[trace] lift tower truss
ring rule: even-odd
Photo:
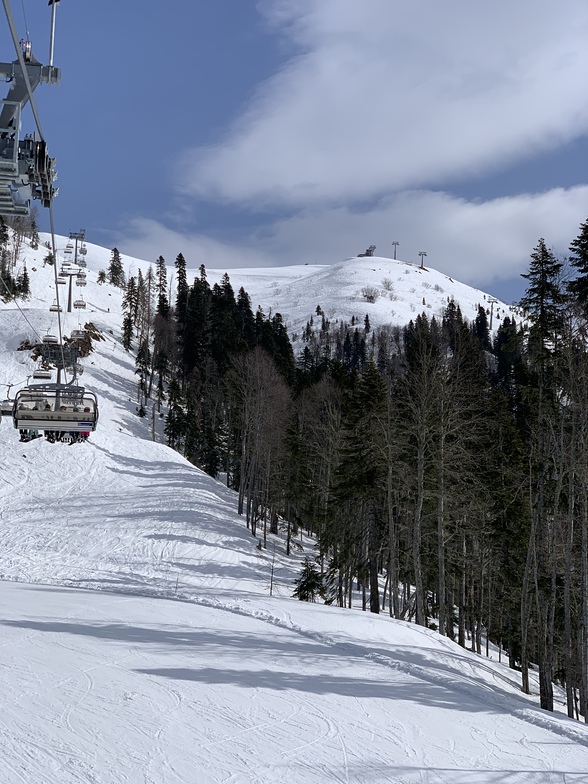
[[[40,199],[44,207],[48,207],[57,190],[52,184],[56,178],[55,159],[49,157],[45,141],[36,134],[28,134],[20,138],[22,112],[39,83],[58,84],[61,76],[60,69],[52,65],[43,65],[35,58],[29,41],[22,41],[18,59],[12,62],[0,62],[0,78],[9,84],[8,95],[1,101],[0,122],[0,216],[24,216],[29,214],[31,199]],[[12,32],[14,28],[8,0],[2,0]]]

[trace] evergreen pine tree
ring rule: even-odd
[[[167,291],[167,273],[164,256],[159,256],[156,262],[156,282],[157,305],[156,314],[167,320],[169,314],[169,303]]]
[[[183,369],[186,380],[191,375],[195,368],[203,367],[205,359],[209,354],[210,334],[210,320],[211,292],[203,265],[200,266],[200,278],[195,278],[194,283],[189,292],[187,305],[185,338],[183,348]]]
[[[125,276],[120,253],[116,247],[112,249],[110,261],[107,274],[108,280],[112,285],[123,288],[125,284]]]
[[[252,311],[250,297],[243,287],[240,287],[237,297],[237,326],[240,345],[239,350],[251,350],[254,346],[256,342],[255,322],[255,318]]]
[[[539,674],[541,707],[553,711],[554,622],[556,593],[554,589],[556,549],[552,519],[556,503],[554,473],[555,462],[553,433],[558,431],[563,411],[559,404],[558,360],[560,356],[560,340],[563,329],[562,300],[560,281],[562,264],[558,263],[541,238],[531,257],[529,273],[523,276],[531,282],[521,303],[527,310],[532,323],[527,347],[528,363],[533,376],[528,391],[530,417],[527,423],[530,446],[530,479],[531,529],[527,562],[533,564],[533,575],[526,569],[520,616],[525,618],[524,627],[527,636],[531,603],[530,584],[534,582],[535,604],[537,609],[536,638],[536,652]],[[525,636],[523,659],[523,690],[529,693],[528,670],[529,653]]]
[[[350,564],[370,585],[370,612],[379,613],[378,558],[381,548],[381,496],[387,469],[381,450],[382,429],[381,418],[385,397],[383,380],[371,360],[348,397],[344,418],[344,428],[340,460],[335,473],[336,478],[334,492],[339,514],[350,522],[351,527],[347,540],[348,551],[354,560]]]
[[[295,582],[295,589],[292,596],[302,601],[311,602],[316,602],[316,597],[322,597],[324,592],[323,581],[319,570],[315,562],[308,555],[304,561],[302,569],[299,577]]]
[[[176,328],[178,349],[178,353],[181,361],[184,355],[184,347],[186,335],[187,321],[187,314],[189,291],[189,287],[187,282],[186,263],[184,256],[180,252],[176,258],[175,263],[177,278],[177,289],[175,310]]]
[[[24,299],[28,299],[30,295],[30,281],[27,269],[25,264],[22,272],[17,276],[16,285],[18,295]]]
[[[571,243],[569,248],[572,254],[569,258],[571,265],[576,268],[578,274],[576,278],[568,283],[567,287],[569,292],[574,296],[585,311],[588,309],[588,220],[580,225],[580,233]]]
[[[491,344],[489,328],[487,316],[485,308],[479,305],[477,315],[473,327],[474,333],[481,347],[485,350],[490,350]]]
[[[135,277],[131,275],[126,285],[125,292],[122,299],[122,307],[123,311],[129,314],[133,321],[137,308],[137,282]]]
[[[148,393],[147,383],[151,362],[151,354],[147,339],[142,339],[139,346],[135,363],[136,369],[135,373],[139,376],[139,381],[138,396],[139,402],[142,408],[146,400]]]
[[[181,451],[185,436],[186,424],[186,414],[183,405],[183,399],[181,393],[180,387],[176,379],[171,379],[169,386],[169,407],[164,428],[164,432],[167,438],[167,442],[170,447],[178,451]]]
[[[560,278],[563,265],[557,261],[552,251],[547,248],[542,237],[531,255],[531,261],[528,273],[522,275],[529,283],[525,296],[520,300],[520,304],[528,313],[533,325],[531,338],[538,340],[537,349],[540,355],[554,347],[562,326],[561,306],[563,299],[560,286]]]
[[[212,296],[210,302],[210,352],[221,373],[228,368],[230,355],[236,353],[238,342],[238,314],[237,305],[228,274],[226,272],[222,278],[220,284],[215,284],[212,289]]]
[[[123,347],[126,351],[130,351],[132,347],[133,330],[134,330],[132,317],[130,313],[126,313],[123,319],[122,330],[122,343]]]
[[[38,227],[34,216],[31,221],[30,232],[31,230],[30,241],[30,247],[35,250],[37,250],[39,246],[40,237],[39,236]]]

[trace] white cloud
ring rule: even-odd
[[[251,267],[269,265],[267,253],[255,249],[247,239],[238,244],[223,243],[204,234],[175,231],[155,220],[148,218],[134,218],[114,238],[114,244],[127,256],[154,262],[160,255],[164,256],[168,265],[172,266],[178,254],[183,254],[189,267],[196,268],[203,264],[207,267],[227,269],[241,267]]]
[[[184,254],[190,267],[196,267],[202,263],[211,268],[225,269],[307,263],[329,264],[362,251],[371,244],[377,245],[377,255],[392,257],[392,240],[399,240],[398,258],[419,263],[418,251],[426,251],[428,265],[469,284],[483,287],[497,281],[510,279],[528,269],[529,255],[541,236],[558,253],[564,254],[588,214],[588,185],[569,189],[555,189],[544,193],[497,199],[484,202],[469,202],[441,192],[411,191],[383,199],[368,212],[362,213],[343,207],[306,210],[233,242],[225,243],[200,234],[184,234],[172,231],[153,220],[135,220],[116,243],[124,254],[152,260],[162,253],[170,265],[180,251]]]
[[[261,86],[254,101],[217,146],[184,153],[180,177],[185,194],[246,204],[345,204],[413,187],[439,187],[445,180],[469,177],[559,145],[588,131],[588,104],[585,99],[585,86],[588,81],[588,5],[582,0],[538,3],[534,0],[497,0],[487,5],[466,0],[394,0],[266,0],[259,5],[269,22],[294,44],[297,54],[271,79]]]

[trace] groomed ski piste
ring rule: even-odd
[[[121,291],[95,282],[98,270],[105,269],[111,252],[88,244],[88,282],[81,324],[92,321],[105,337],[84,362],[83,383],[100,397],[99,427],[87,443],[49,444],[43,438],[22,444],[9,419],[0,424],[0,779],[1,784],[326,784],[585,784],[588,780],[588,728],[565,717],[561,700],[554,715],[538,708],[537,685],[529,698],[519,691],[519,675],[493,657],[476,656],[432,631],[380,615],[304,603],[290,597],[303,555],[312,554],[312,541],[303,538],[292,556],[286,559],[283,537],[269,537],[268,551],[260,551],[236,510],[236,495],[161,443],[162,420],[156,419],[156,442],[151,441],[151,422],[137,418],[134,358],[120,344]],[[0,395],[25,383],[35,367],[28,352],[16,351],[21,341],[52,330],[53,270],[42,265],[43,248],[25,251],[33,296],[20,305],[32,328],[14,305],[0,305]],[[279,288],[325,272],[325,268],[284,270]],[[327,288],[321,303],[307,282],[309,313],[319,303],[326,310],[345,297]],[[261,294],[244,271],[235,270],[230,280],[249,289],[254,307]],[[66,315],[66,332],[78,326],[78,314]],[[275,557],[273,596],[269,595],[271,568]],[[343,275],[347,261],[332,274]]]

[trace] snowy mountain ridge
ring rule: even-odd
[[[420,313],[440,318],[451,299],[459,305],[465,318],[473,322],[480,306],[484,307],[492,329],[496,329],[505,316],[521,319],[522,315],[518,307],[502,302],[482,291],[462,283],[434,269],[404,261],[375,256],[371,257],[352,257],[330,264],[249,268],[215,269],[207,267],[204,259],[207,277],[211,284],[218,283],[227,272],[235,293],[241,286],[249,293],[254,312],[260,306],[265,314],[280,312],[290,335],[298,335],[319,306],[331,323],[355,321],[362,324],[367,313],[373,327],[388,326],[403,326]],[[110,261],[111,251],[88,242],[88,270],[95,273],[101,269],[106,270]],[[139,268],[145,273],[152,262],[123,255],[122,261],[126,276],[136,275]],[[38,267],[47,250],[42,247],[36,252],[26,249],[23,260],[29,268]],[[171,259],[167,259],[168,281],[172,303],[175,297],[175,268]],[[189,285],[199,274],[200,261],[196,266],[187,258],[187,276]],[[58,259],[62,259],[67,240],[60,237],[57,244]],[[52,285],[49,275],[48,286]]]
[[[95,282],[99,270],[107,267],[111,251],[88,244],[86,311],[64,315],[66,333],[91,320],[104,336],[85,361],[82,382],[99,396],[101,413],[97,430],[85,444],[20,443],[9,419],[0,424],[0,572],[4,602],[0,630],[0,752],[2,784],[243,784],[351,782],[359,784],[565,784],[585,782],[588,769],[588,729],[582,724],[538,708],[536,682],[530,698],[519,692],[519,674],[492,657],[480,657],[430,630],[360,611],[303,603],[291,598],[293,582],[313,543],[302,536],[292,557],[285,556],[283,536],[270,536],[268,551],[259,550],[236,509],[236,495],[163,444],[162,419],[144,420],[137,418],[134,357],[121,348],[121,290]],[[282,311],[292,332],[301,329],[318,304],[333,319],[369,314],[374,326],[393,309],[400,314],[404,281],[435,310],[447,298],[449,282],[433,271],[368,257],[326,267],[228,271],[235,289],[244,285],[254,305]],[[46,249],[24,250],[33,290],[29,301],[0,305],[0,396],[10,395],[27,383],[36,365],[20,342],[55,330],[53,268],[42,264]],[[365,300],[360,290],[388,278],[392,281],[397,301],[380,295],[373,304]],[[466,318],[482,294],[465,292],[459,301]],[[128,275],[146,262],[123,258]],[[223,273],[207,270],[211,283]]]
[[[471,322],[477,317],[479,305],[485,309],[492,329],[496,329],[505,316],[521,319],[522,315],[518,308],[499,301],[480,290],[459,282],[434,269],[382,257],[353,257],[329,265],[276,268],[228,270],[234,289],[242,285],[250,294],[254,308],[261,306],[263,310],[281,313],[291,335],[298,335],[312,315],[316,317],[318,306],[332,325],[341,322],[362,324],[367,313],[372,327],[403,326],[423,312],[429,317],[441,318],[449,302],[454,301],[459,305],[465,318]],[[209,270],[209,277],[217,281],[220,271]]]

